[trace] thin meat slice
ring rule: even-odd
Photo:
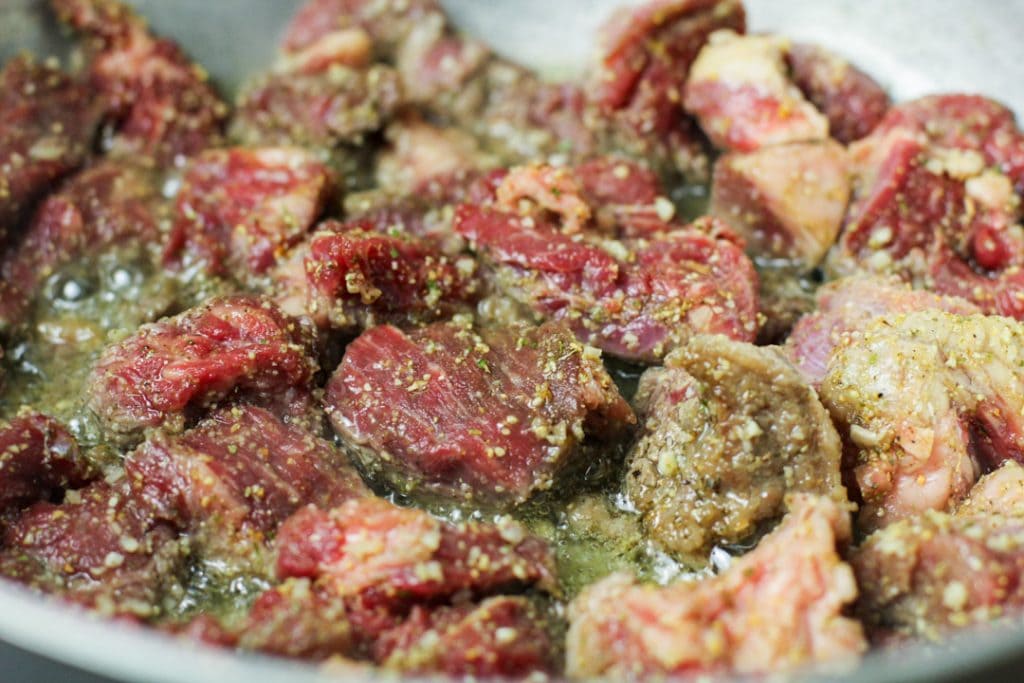
[[[385,633],[374,644],[374,660],[385,669],[414,675],[434,674],[488,678],[515,678],[556,673],[557,669],[557,651],[546,619],[528,599],[522,597],[500,596],[487,599],[480,603],[441,608],[430,611],[417,607],[400,626]]]
[[[874,533],[852,553],[851,560],[862,593],[857,609],[873,638],[880,641],[910,638],[936,640],[958,629],[985,624],[1014,623],[1024,609],[1024,522],[1019,515],[973,513],[952,515],[944,512],[928,511],[918,516],[904,519]]]
[[[399,507],[380,498],[355,499],[330,510],[320,510],[311,506],[301,510],[284,523],[276,539],[278,578],[307,578],[317,581],[334,595],[360,600],[352,603],[364,610],[382,609],[395,613],[406,613],[414,604],[430,604],[460,596],[486,596],[531,586],[548,592],[557,591],[553,560],[548,545],[509,519],[497,524],[471,522],[455,524],[436,519],[421,510]]]
[[[841,501],[847,500],[840,476],[840,441],[828,415],[812,390],[776,349],[761,348],[717,336],[699,336],[666,358],[664,367],[648,369],[641,377],[634,401],[643,429],[627,457],[625,491],[639,512],[649,536],[669,552],[692,565],[703,565],[715,544],[735,544],[748,539],[784,513],[786,495],[797,492],[814,493]]]
[[[482,288],[473,259],[465,256],[449,257],[432,241],[399,231],[382,234],[373,221],[367,219],[343,224],[332,220],[321,224],[315,234],[291,258],[300,260],[305,277],[299,280],[291,270],[299,263],[289,262],[274,277],[290,314],[309,316],[317,325],[351,333],[386,323],[406,327],[441,320],[470,311]]]
[[[831,137],[845,145],[868,135],[883,118],[889,107],[889,98],[883,88],[868,75],[841,57],[820,46],[803,43],[792,44],[787,53],[787,61],[791,71],[791,78],[804,94],[828,119]]]
[[[341,452],[328,442],[284,421],[264,409],[242,405],[220,410],[179,436],[158,432],[126,457],[125,468],[134,495],[145,502],[156,518],[191,536],[205,556],[235,558],[252,564],[258,570],[266,541],[274,536],[280,523],[308,503],[328,508],[353,498],[369,495],[369,491]]]
[[[165,261],[204,262],[208,272],[219,275],[229,271],[239,282],[250,282],[270,269],[287,250],[301,240],[314,224],[330,194],[331,172],[310,153],[298,148],[269,148],[251,149],[234,148],[206,152],[192,161],[185,174],[182,188],[177,196],[175,222],[165,254]]]
[[[810,269],[818,264],[837,238],[845,215],[851,189],[845,150],[836,142],[827,140],[822,142],[776,145],[745,153],[732,152],[721,157],[715,165],[709,213],[725,221],[746,240],[749,253],[755,256],[788,259]]]
[[[172,164],[219,143],[228,110],[209,83],[205,70],[191,62],[174,41],[153,37],[143,19],[119,0],[50,0],[58,18],[83,36],[89,61],[88,72],[93,85],[107,101],[106,117],[116,131],[106,143],[110,153],[126,156],[141,155],[152,158],[158,165]]]
[[[538,328],[524,326],[476,330],[456,323],[438,323],[405,333],[391,326],[372,327],[348,347],[344,359],[328,383],[324,402],[331,422],[345,444],[370,475],[400,491],[426,493],[505,504],[521,503],[538,491],[548,490],[572,471],[586,465],[589,442],[607,444],[625,436],[635,418],[602,365],[599,352],[578,342],[565,326],[551,322]]]
[[[835,351],[819,393],[841,432],[849,440],[851,455],[848,465],[862,500],[860,522],[868,530],[926,511],[948,509],[965,498],[981,473],[1010,460],[1024,461],[1024,427],[1019,397],[1024,396],[1024,376],[1020,364],[1020,346],[1024,341],[1024,326],[1008,318],[926,311],[878,318],[858,335],[844,338]]]
[[[0,425],[0,513],[16,509],[37,501],[48,500],[69,489],[78,489],[99,476],[99,470],[80,453],[76,439],[56,420],[40,413],[26,413]]]
[[[845,336],[863,330],[873,319],[889,313],[908,313],[921,310],[939,310],[961,315],[968,315],[980,312],[974,304],[954,296],[944,296],[921,290],[913,290],[909,285],[894,277],[855,276],[828,283],[819,289],[816,296],[817,310],[804,316],[797,322],[787,340],[784,349],[787,356],[813,387],[820,387],[833,352]]]
[[[55,183],[82,165],[90,153],[102,110],[102,100],[93,97],[85,84],[71,78],[50,62],[39,63],[27,56],[20,56],[8,62],[0,73],[0,239],[17,232],[20,224],[37,200],[52,188]]]
[[[0,575],[93,608],[104,614],[150,619],[164,615],[168,598],[181,588],[186,551],[170,528],[154,523],[148,510],[130,497],[125,480],[110,483],[101,479],[78,491],[69,491],[61,504],[38,502],[27,509],[5,528],[0,553]]]
[[[713,33],[693,64],[686,83],[683,101],[687,111],[695,116],[704,132],[718,148],[746,152],[770,145],[798,142],[823,141],[829,137],[829,122],[789,79],[785,59],[790,43],[781,37],[771,35],[741,36],[732,31],[723,30]]]
[[[776,674],[808,666],[836,668],[852,666],[867,648],[860,623],[842,615],[858,594],[851,568],[841,560],[836,546],[850,541],[850,525],[847,510],[830,499],[798,494],[781,526],[722,574],[696,583],[684,581],[664,587],[642,585],[626,574],[615,574],[586,588],[570,605],[567,647],[567,675],[574,677],[604,676],[613,678],[685,675]]]
[[[288,414],[308,404],[308,387],[318,368],[313,356],[313,341],[310,334],[299,322],[287,317],[266,299],[243,295],[214,298],[175,317],[142,326],[133,336],[105,350],[90,374],[87,402],[113,440],[134,441],[144,429],[163,425],[181,430],[188,418],[187,411],[200,411],[230,397],[242,397]]]
[[[597,346],[610,355],[643,362],[656,361],[697,333],[719,333],[741,340],[753,340],[757,330],[757,276],[739,238],[721,223],[709,218],[645,238],[622,240],[608,239],[591,230],[573,236],[564,220],[561,230],[542,216],[519,214],[463,204],[456,210],[455,229],[470,241],[491,270],[496,289],[540,318],[565,321],[584,342]]]

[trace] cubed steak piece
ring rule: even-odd
[[[1019,515],[1021,504],[1018,486],[1017,513],[1008,515],[1003,511],[976,512],[969,508],[956,514],[932,511],[896,522],[872,534],[852,554],[850,560],[862,592],[856,612],[864,621],[873,639],[884,642],[913,638],[937,640],[957,629],[991,623],[1016,623],[1024,610],[1024,518]]]
[[[263,298],[241,295],[214,298],[179,315],[140,327],[136,334],[104,351],[91,373],[88,386],[88,404],[99,418],[109,437],[119,441],[135,441],[143,430],[161,425],[181,430],[191,415],[230,397],[258,403],[293,416],[293,410],[302,411],[307,403],[310,382],[319,367],[313,357],[313,340],[308,330]]]
[[[791,71],[790,76],[803,93],[828,119],[830,135],[845,145],[868,135],[885,115],[889,107],[889,98],[881,86],[865,73],[837,55],[817,45],[802,43],[793,43],[787,52],[787,61]]]
[[[726,28],[742,33],[745,29],[745,11],[739,0],[651,0],[637,7],[623,8],[609,18],[601,33],[601,62],[594,75],[596,100],[603,112],[613,119],[618,141],[638,156],[648,157],[655,151],[674,160],[678,170],[693,178],[709,172],[709,162],[691,122],[683,108],[683,91],[691,65],[712,32]]]
[[[785,343],[784,350],[789,359],[816,390],[825,376],[832,353],[844,336],[864,329],[873,319],[889,313],[906,313],[922,310],[940,310],[960,315],[968,315],[980,312],[974,304],[955,296],[943,296],[921,290],[914,290],[907,284],[895,277],[854,276],[827,283],[816,292],[817,309],[797,321]]]
[[[998,103],[976,95],[934,95],[893,107],[870,135],[850,146],[850,156],[856,189],[840,242],[829,258],[830,269],[839,275],[857,272],[891,273],[940,293],[960,296],[977,304],[983,311],[1024,319],[1024,236],[1020,195],[1024,187],[1024,134],[1018,128],[1011,111]]]
[[[845,502],[847,496],[840,477],[841,443],[827,413],[814,392],[777,349],[763,348],[717,336],[699,336],[666,358],[664,367],[649,369],[642,375],[634,402],[643,428],[627,459],[625,490],[639,512],[650,537],[678,558],[698,566],[706,562],[713,545],[742,542],[784,513],[787,493],[815,493]]]
[[[819,391],[841,434],[848,438],[850,479],[862,499],[859,521],[862,527],[870,530],[928,510],[948,509],[964,499],[982,472],[993,469],[1007,460],[1024,461],[1024,369],[1021,364],[1024,324],[1004,317],[954,314],[934,310],[879,317],[858,334],[840,340]]]
[[[467,604],[430,610],[417,607],[400,626],[385,633],[374,645],[374,661],[386,669],[412,675],[439,674],[449,676],[491,678],[516,678],[557,673],[557,652],[547,618],[527,599],[522,597],[500,596],[487,599],[479,604]]]
[[[1024,518],[1024,465],[1014,460],[1007,460],[995,470],[981,477],[971,490],[968,497],[957,507],[956,512],[958,516],[986,516],[1009,515]]]
[[[476,274],[476,262],[469,256],[448,257],[435,242],[399,231],[386,234],[376,231],[377,224],[369,219],[346,223],[328,221],[320,225],[317,231],[274,275],[278,299],[286,311],[296,316],[308,316],[319,326],[352,333],[380,324],[388,323],[406,327],[449,318],[458,313],[469,313],[483,286]],[[304,277],[298,276],[300,258]]]
[[[0,574],[38,589],[93,608],[107,615],[125,615],[146,619],[163,615],[172,588],[180,588],[186,552],[170,527],[154,523],[148,511],[131,497],[124,479],[110,484],[102,479],[83,489],[68,492],[61,504],[40,501],[28,508],[5,528],[0,553]]]
[[[567,647],[567,674],[572,677],[642,678],[681,675],[778,674],[802,667],[837,668],[853,665],[867,647],[860,623],[843,615],[858,594],[851,568],[841,560],[836,547],[850,542],[850,522],[847,510],[830,499],[797,495],[781,525],[722,574],[697,582],[683,581],[664,587],[641,585],[628,575],[617,573],[586,588],[570,605]]]
[[[89,60],[88,71],[93,85],[104,98],[108,108],[106,115],[115,132],[106,145],[111,153],[128,156],[139,155],[150,157],[159,165],[175,163],[218,143],[228,110],[209,83],[205,70],[190,61],[173,41],[154,37],[147,29],[145,21],[119,0],[49,0],[59,18],[74,30],[82,34]]]
[[[496,289],[540,318],[559,320],[569,325],[581,340],[598,347],[610,355],[641,362],[654,362],[698,333],[718,333],[750,342],[756,337],[758,300],[756,271],[743,251],[743,241],[722,223],[710,218],[645,238],[619,240],[607,238],[592,230],[572,234],[569,221],[559,226],[540,216],[518,214],[482,206],[461,205],[455,216],[455,229],[469,240],[491,270]]]
[[[748,252],[754,256],[792,260],[809,269],[821,261],[838,236],[850,197],[851,185],[844,147],[831,140],[819,142],[776,145],[745,153],[732,152],[719,158],[714,168],[710,214],[725,221],[746,240]]]
[[[192,161],[185,174],[182,188],[177,197],[175,221],[164,259],[175,262],[205,262],[207,272],[220,275],[229,272],[239,282],[248,283],[267,272],[289,248],[301,240],[314,224],[330,193],[331,175],[326,166],[315,159],[312,154],[299,148],[266,148],[252,149],[233,148],[206,152]]]
[[[589,443],[599,443],[605,447],[626,435],[635,418],[602,365],[599,351],[580,343],[564,325],[552,322],[538,327],[524,326],[475,330],[458,323],[436,323],[407,333],[389,325],[371,328],[348,346],[342,362],[327,384],[325,399],[327,413],[337,433],[371,477],[405,493],[425,493],[502,504],[520,504],[536,492],[552,488],[561,475],[589,466]]]
[[[7,512],[37,501],[48,500],[68,489],[79,489],[100,475],[99,470],[81,454],[76,441],[63,425],[51,417],[37,413],[26,413],[0,424],[0,513]]]
[[[241,405],[219,410],[182,435],[158,432],[127,456],[124,466],[134,495],[145,501],[156,517],[184,533],[191,533],[200,553],[214,557],[222,556],[250,562],[259,571],[266,541],[274,536],[279,525],[300,507],[310,504],[330,508],[351,498],[370,495],[367,488],[341,452],[328,442],[258,407]]]
[[[436,604],[460,596],[480,597],[532,587],[554,594],[558,589],[553,556],[546,543],[509,518],[495,524],[473,522],[457,523],[443,522],[418,509],[402,508],[380,498],[359,498],[327,511],[310,506],[300,510],[283,524],[276,539],[278,578],[311,578],[335,595],[357,599],[360,609],[382,608],[394,613],[406,613],[414,604]]]
[[[39,63],[26,56],[19,56],[7,63],[0,74],[0,239],[17,231],[21,219],[25,217],[37,199],[50,190],[57,181],[80,166],[90,153],[102,110],[101,100],[92,97],[86,85],[71,78],[50,62]]]
[[[798,87],[789,80],[786,61],[790,41],[775,35],[741,36],[730,30],[723,30],[712,34],[692,65],[686,84],[683,100],[686,110],[695,116],[704,132],[718,148],[746,152],[770,145],[799,142],[822,141],[829,137],[829,121],[804,96]]]

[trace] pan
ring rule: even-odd
[[[778,31],[794,38],[816,41],[854,61],[882,82],[898,100],[944,91],[978,92],[1001,100],[1018,112],[1024,112],[1024,46],[1020,45],[1019,27],[1024,26],[1024,2],[1013,0],[931,0],[927,3],[899,0],[746,0],[751,31]],[[0,584],[0,683],[63,681],[71,683],[108,683],[114,681],[145,681],[155,683],[300,683],[339,680],[338,674],[303,664],[224,652],[175,640],[137,628],[111,623],[28,593],[15,586]],[[444,0],[456,24],[491,44],[499,53],[549,74],[571,77],[591,58],[594,30],[620,0]],[[233,91],[245,75],[261,70],[271,61],[276,37],[301,0],[135,0],[156,31],[175,38],[208,70],[225,92]],[[859,669],[837,680],[856,682],[892,681],[1019,680],[1024,661],[1024,628],[1016,630],[964,634],[939,647],[912,648],[893,654],[871,655]],[[0,59],[5,60],[22,50],[61,55],[66,49],[66,40],[47,13],[44,0],[0,0]]]

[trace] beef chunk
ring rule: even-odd
[[[183,548],[168,527],[154,524],[148,511],[131,497],[123,480],[113,483],[100,480],[81,490],[68,492],[62,504],[39,502],[28,508],[5,529],[0,557],[0,574],[42,590],[94,608],[104,613],[149,618],[161,616],[165,599],[178,589],[184,555]]]
[[[297,243],[310,229],[323,207],[329,193],[330,175],[329,170],[309,153],[297,148],[265,148],[250,150],[234,148],[207,152],[194,160],[187,170],[177,201],[175,224],[165,256],[168,260],[204,261],[209,272],[219,275],[228,270],[239,282],[248,282],[270,269],[288,248]]]
[[[893,107],[872,134],[850,147],[856,188],[841,241],[830,260],[830,268],[837,273],[868,272],[892,273],[940,293],[958,295],[975,303],[986,312],[1024,318],[1021,291],[1024,286],[1024,233],[1020,227],[1021,211],[1019,193],[1024,187],[1024,134],[1018,129],[1011,112],[1000,104],[978,96],[940,94]]]
[[[89,407],[97,414],[111,438],[131,441],[144,429],[157,426],[182,427],[188,410],[202,409],[229,397],[240,396],[290,414],[306,405],[308,386],[318,368],[312,356],[312,340],[307,330],[262,298],[240,295],[216,298],[172,318],[141,327],[135,335],[105,350],[90,375],[88,390]]]
[[[958,297],[937,295],[923,290],[914,290],[895,277],[852,277],[838,280],[825,285],[817,291],[817,310],[801,318],[794,327],[785,345],[786,355],[812,386],[818,389],[825,374],[833,351],[845,335],[864,329],[873,319],[889,313],[907,313],[919,310],[940,310],[965,316],[979,312],[976,306]]]
[[[57,493],[82,487],[100,473],[81,455],[74,437],[58,422],[52,418],[38,413],[23,414],[0,426],[0,512],[5,512],[37,501],[50,499]]]
[[[99,100],[93,99],[86,85],[72,79],[48,62],[41,64],[25,56],[10,60],[0,73],[0,240],[14,232],[35,201],[52,187],[54,183],[80,166],[89,154],[101,112]]]
[[[557,672],[556,651],[546,620],[526,598],[502,596],[488,599],[477,605],[472,604],[441,608],[430,611],[417,607],[403,624],[387,632],[374,645],[374,660],[384,668],[413,675],[436,674],[487,678],[500,677],[524,677],[534,674],[549,674]]]
[[[279,298],[287,311],[295,315],[308,315],[316,324],[350,333],[384,323],[407,326],[448,318],[457,313],[469,311],[482,287],[475,273],[476,265],[471,257],[448,257],[431,241],[398,231],[387,234],[375,232],[376,224],[368,219],[343,224],[328,220],[275,275]],[[304,277],[295,272],[301,257]]]
[[[705,561],[713,545],[736,543],[756,533],[761,525],[783,515],[785,495],[794,492],[817,493],[845,502],[846,495],[840,479],[840,440],[827,414],[813,391],[777,350],[756,347],[717,336],[700,336],[666,358],[665,367],[648,369],[642,376],[634,403],[644,428],[628,456],[626,490],[641,515],[650,536],[669,551],[697,565]]]
[[[384,134],[389,146],[379,155],[375,174],[378,187],[397,196],[416,194],[437,195],[429,185],[451,179],[470,177],[495,164],[493,157],[480,149],[477,140],[467,132],[457,128],[441,127],[429,123],[418,117],[408,116],[389,125]]]
[[[697,118],[703,131],[718,148],[746,152],[768,145],[825,140],[829,132],[829,122],[803,95],[788,77],[785,58],[789,45],[785,39],[773,35],[741,36],[726,30],[713,34],[694,62],[686,84],[683,102],[687,110]]]
[[[797,43],[790,46],[787,57],[792,79],[808,99],[828,118],[830,134],[841,143],[848,144],[869,134],[885,115],[889,106],[889,98],[883,89],[869,76],[842,58],[819,46],[802,43]]]
[[[509,519],[498,524],[442,522],[419,510],[399,507],[381,499],[362,497],[325,512],[311,506],[301,510],[284,523],[277,538],[277,573],[280,578],[308,578],[316,580],[335,595],[360,599],[352,604],[363,610],[385,609],[400,614],[415,604],[434,603],[465,595],[484,596],[534,586],[547,591],[557,591],[553,559],[546,544]]]
[[[190,62],[177,45],[170,40],[157,38],[150,34],[143,20],[118,0],[50,0],[60,20],[85,36],[85,47],[90,57],[89,72],[93,85],[105,98],[109,108],[107,116],[116,131],[107,144],[112,154],[150,156],[160,165],[174,162],[183,156],[189,156],[218,143],[222,123],[227,114],[227,108],[208,83],[205,71]]]
[[[1012,320],[995,316],[957,315],[935,310],[879,317],[857,335],[842,339],[830,362],[820,392],[842,435],[849,437],[851,477],[862,496],[860,524],[870,530],[927,510],[942,510],[962,501],[983,470],[994,468],[1006,460],[1024,461],[1024,427],[1020,402],[1024,392],[1024,371],[1020,364],[1020,349],[1024,339],[1024,326]]]
[[[971,490],[967,499],[956,508],[957,516],[989,516],[1008,515],[1024,517],[1024,465],[1014,460],[1007,460],[995,470],[981,477]]]
[[[257,570],[265,539],[273,537],[279,524],[306,503],[329,508],[351,498],[370,494],[342,454],[329,443],[285,422],[266,410],[250,406],[236,406],[218,411],[181,435],[157,433],[126,457],[125,467],[134,495],[145,501],[159,519],[198,538],[204,554],[251,560]]]
[[[1024,607],[1024,525],[1020,517],[1000,514],[952,514],[928,511],[921,515],[899,521],[873,534],[852,554],[851,560],[862,594],[857,608],[873,637],[879,640],[912,637],[936,640],[957,628],[1016,618]]]
[[[318,660],[349,653],[354,649],[353,634],[344,601],[306,579],[290,579],[262,594],[256,601],[236,633],[230,637],[233,644],[241,649],[288,657]]]
[[[648,238],[631,240],[610,240],[589,231],[574,235],[539,216],[522,216],[489,208],[462,205],[456,213],[455,226],[459,233],[467,237],[491,268],[497,290],[539,316],[569,323],[580,339],[618,357],[653,363],[697,333],[721,333],[737,339],[752,341],[756,335],[757,275],[743,251],[742,241],[719,222],[707,219]]]
[[[850,184],[845,151],[838,143],[828,140],[824,142],[777,145],[746,153],[733,152],[722,156],[715,165],[710,213],[726,222],[747,241],[749,253],[758,256],[789,259],[810,269],[819,263],[838,236],[850,195]]]
[[[664,587],[639,585],[629,575],[615,574],[588,587],[570,604],[567,664],[568,676],[623,678],[675,675],[775,674],[809,665],[834,667],[853,664],[866,647],[860,623],[843,616],[843,610],[858,596],[851,568],[841,561],[835,546],[849,542],[850,526],[847,511],[830,499],[797,495],[784,522],[755,549],[718,576],[697,582],[683,581]]]
[[[595,349],[580,344],[563,324],[549,323],[538,328],[520,327],[476,330],[454,323],[438,323],[406,333],[388,325],[370,329],[348,347],[343,361],[327,385],[325,401],[332,425],[370,475],[405,493],[414,491],[507,504],[522,503],[534,492],[551,488],[564,471],[586,465],[585,447],[589,438],[606,446],[625,434],[634,417],[605,370]]]

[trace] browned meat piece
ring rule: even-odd
[[[347,609],[343,600],[305,579],[290,579],[262,594],[254,603],[249,613],[233,633],[228,634],[229,644],[240,649],[287,657],[318,660],[350,653],[355,649],[353,629],[348,620]],[[200,639],[210,641],[209,635]]]
[[[697,118],[704,132],[718,148],[747,152],[769,145],[826,140],[829,133],[829,122],[803,95],[789,79],[785,59],[790,43],[781,37],[770,35],[740,36],[731,31],[721,31],[713,34],[692,65],[685,89],[683,102],[687,110]]]
[[[587,465],[586,447],[590,441],[606,446],[625,435],[635,418],[600,362],[600,353],[579,343],[563,324],[476,330],[454,323],[438,323],[406,333],[388,325],[370,329],[348,346],[345,357],[327,385],[325,402],[332,425],[369,475],[401,491],[427,493],[506,504],[522,503],[536,491],[549,490],[566,472]]]
[[[940,310],[961,315],[968,315],[979,312],[976,306],[959,297],[938,295],[920,290],[912,290],[910,286],[893,277],[850,277],[826,284],[817,291],[817,310],[801,318],[794,327],[785,344],[786,355],[813,387],[818,388],[825,375],[832,352],[846,335],[863,329],[875,318],[890,313],[908,313],[921,310]]]
[[[378,157],[376,175],[378,187],[399,196],[425,193],[432,194],[429,184],[450,178],[469,177],[496,164],[494,158],[482,150],[473,136],[458,128],[444,128],[433,125],[418,118],[407,117],[391,124],[384,133],[390,146]]]
[[[85,84],[73,80],[49,62],[39,63],[23,55],[8,62],[0,74],[0,241],[17,230],[21,219],[26,216],[32,205],[60,179],[80,166],[89,154],[100,118],[102,102],[92,96]]]
[[[165,254],[165,260],[191,262],[204,261],[208,272],[219,274],[229,271],[239,282],[250,282],[273,266],[286,250],[301,240],[314,224],[330,193],[331,173],[310,153],[298,148],[263,148],[251,150],[234,148],[206,152],[191,163],[183,179],[183,186],[177,197],[175,224]]]
[[[417,604],[434,604],[460,596],[484,596],[532,586],[548,592],[557,591],[554,562],[546,543],[526,532],[524,528],[508,519],[498,525],[473,522],[456,524],[439,521],[421,510],[401,508],[379,498],[361,498],[327,511],[304,507],[281,526],[276,543],[278,552],[277,569],[278,578],[309,578],[317,581],[334,595],[360,599],[351,603],[364,610],[383,609],[397,614]]]
[[[620,143],[640,157],[664,155],[675,160],[675,166],[686,175],[695,176],[706,175],[709,163],[682,105],[684,86],[692,63],[712,32],[721,29],[730,29],[742,33],[745,28],[745,12],[739,0],[653,0],[634,8],[622,8],[607,21],[602,36],[602,61],[595,78],[597,88],[596,99],[606,114],[612,117]]]
[[[970,95],[937,95],[893,107],[872,134],[851,146],[850,154],[857,187],[839,246],[830,257],[830,267],[837,273],[865,272],[894,273],[937,292],[965,297],[987,312],[1024,319],[1024,231],[1021,227],[1020,191],[1024,190],[1024,138],[1010,110],[991,100]]]
[[[714,544],[741,542],[783,514],[785,495],[795,492],[815,493],[845,502],[847,496],[840,479],[840,440],[827,414],[812,389],[776,349],[762,348],[716,336],[699,336],[666,358],[665,367],[648,369],[641,378],[634,403],[644,428],[627,458],[626,492],[640,513],[649,535],[669,552],[696,566],[705,563]]]
[[[967,499],[957,507],[956,513],[960,516],[989,516],[1008,515],[1024,517],[1024,465],[1014,460],[1007,460],[995,470],[981,477],[971,490]]]
[[[992,469],[1006,460],[1024,461],[1024,411],[1020,405],[1024,390],[1024,370],[1020,362],[1024,325],[1003,317],[974,315],[960,316],[936,310],[880,317],[855,336],[844,337],[835,351],[820,390],[821,397],[851,447],[849,467],[862,499],[860,525],[871,530],[927,510],[947,509],[965,497],[983,469]]]
[[[352,333],[383,323],[408,326],[449,318],[457,313],[470,311],[483,286],[476,275],[476,262],[469,256],[449,258],[433,242],[396,230],[389,234],[376,233],[373,221],[363,220],[346,224],[329,221],[322,224],[316,232],[273,277],[283,309],[293,315],[308,316],[318,325]],[[300,264],[304,273],[295,272]]]
[[[162,425],[181,430],[187,418],[186,410],[201,410],[227,398],[237,396],[269,406],[289,415],[308,406],[308,386],[317,370],[310,333],[296,321],[285,316],[269,301],[256,297],[240,295],[210,299],[201,306],[156,323],[142,326],[133,336],[106,349],[91,373],[88,389],[90,407],[101,420],[109,438],[121,441],[133,441],[143,429]]]
[[[778,674],[808,665],[835,668],[853,664],[867,647],[859,622],[842,616],[846,607],[858,596],[851,568],[841,561],[835,546],[850,541],[850,525],[847,511],[830,499],[796,495],[782,524],[753,550],[720,575],[698,582],[682,581],[666,587],[638,585],[630,576],[618,573],[587,588],[569,607],[567,674],[574,677],[606,676],[613,679],[670,675]]]
[[[621,240],[608,239],[593,231],[572,234],[543,218],[463,204],[456,213],[454,228],[468,239],[490,267],[497,290],[538,317],[563,321],[571,326],[580,339],[618,357],[653,363],[697,333],[721,333],[740,340],[753,340],[757,330],[757,276],[742,247],[742,241],[721,223],[708,218],[647,239]]]
[[[745,153],[734,152],[722,156],[715,165],[709,213],[725,221],[746,240],[749,253],[755,256],[789,259],[809,269],[819,263],[838,236],[850,195],[850,181],[844,148],[833,140],[823,142],[776,145]]]
[[[124,465],[134,495],[143,499],[156,518],[193,537],[204,554],[215,557],[222,555],[250,562],[260,571],[265,540],[273,537],[279,524],[307,503],[329,508],[353,497],[369,496],[369,491],[344,456],[329,443],[296,426],[287,424],[266,410],[250,406],[223,408],[181,435],[156,433],[127,457]]]
[[[154,173],[129,163],[102,162],[74,176],[57,192],[51,195],[40,205],[19,244],[5,254],[0,266],[0,272],[8,283],[22,290],[22,305],[27,305],[41,282],[66,264],[113,248],[158,249],[161,242],[160,222],[166,211],[166,202],[161,198]],[[24,310],[19,307],[8,314],[19,323]]]
[[[471,604],[441,608],[430,611],[417,607],[402,625],[384,634],[374,645],[374,660],[384,668],[412,675],[439,674],[458,677],[503,678],[518,678],[541,674],[551,674],[557,671],[556,649],[545,618],[526,598],[501,596],[488,599],[477,605]]]
[[[28,505],[33,502],[52,499],[54,495],[69,489],[81,488],[100,475],[98,470],[80,454],[77,443],[72,435],[58,422],[52,418],[38,413],[21,414],[9,422],[0,424],[0,513]]]
[[[852,554],[851,560],[862,594],[857,609],[874,639],[884,641],[908,636],[935,640],[955,629],[1018,617],[1024,608],[1024,523],[1019,516],[983,514],[952,515],[928,510],[921,515],[899,521],[873,534]]]
[[[105,97],[108,107],[107,116],[117,132],[106,144],[110,152],[124,156],[141,155],[152,157],[158,165],[171,164],[220,142],[220,130],[228,110],[208,82],[205,71],[190,62],[174,41],[156,38],[149,32],[144,21],[118,0],[50,0],[59,18],[86,38],[86,49],[90,58],[89,73],[94,86]]]
[[[164,608],[164,599],[178,582],[183,572],[185,550],[168,527],[153,524],[149,512],[129,496],[124,480],[112,483],[100,480],[79,491],[68,491],[62,504],[39,502],[28,508],[5,529],[0,554],[0,574],[39,589],[94,608],[105,614],[129,615],[146,619],[160,616]]]
[[[848,144],[869,134],[885,115],[889,106],[888,94],[872,78],[842,58],[819,46],[801,43],[796,43],[790,46],[787,57],[792,79],[804,94],[828,119],[830,132],[833,138],[844,144]]]

